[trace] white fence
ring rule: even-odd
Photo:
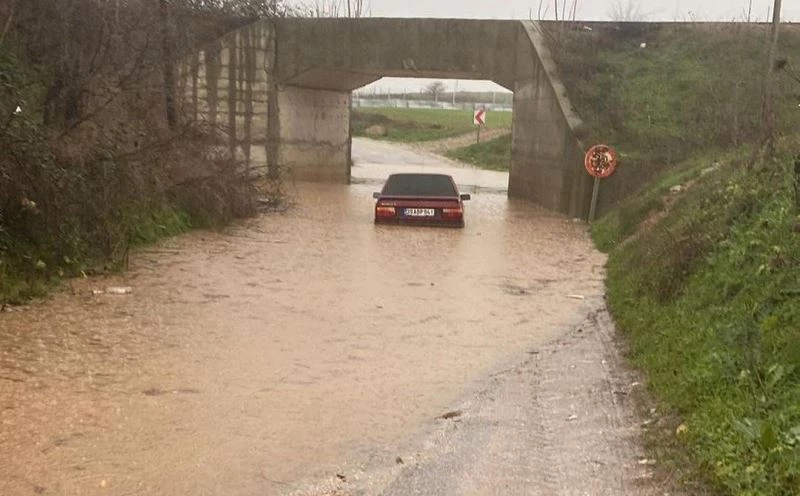
[[[480,108],[495,112],[499,111],[512,112],[512,106],[504,104],[485,102],[487,103],[456,103],[440,101],[436,102],[429,100],[393,99],[369,99],[353,97],[352,104],[352,108],[423,108],[438,109],[461,110],[469,110],[473,111]]]

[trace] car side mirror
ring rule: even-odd
[[[466,201],[471,200],[471,195],[469,194],[460,194],[460,198],[462,201]]]
[[[374,199],[378,199],[380,196],[380,192],[373,192],[372,196]]]

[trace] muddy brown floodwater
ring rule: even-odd
[[[260,495],[286,492],[300,484],[350,469],[376,470],[421,447],[435,420],[481,381],[536,346],[556,339],[587,315],[587,302],[568,295],[598,296],[603,291],[603,256],[593,250],[583,225],[523,202],[512,201],[494,188],[498,177],[463,171],[474,197],[468,204],[464,230],[373,226],[372,215],[374,179],[386,169],[405,167],[387,146],[362,143],[362,160],[353,170],[362,185],[297,185],[297,205],[287,212],[266,215],[239,224],[221,233],[195,232],[140,251],[132,257],[130,271],[119,277],[73,281],[71,290],[0,316],[0,494],[5,495]],[[118,285],[131,286],[131,295],[92,294],[92,290]],[[484,190],[468,180],[491,182]]]

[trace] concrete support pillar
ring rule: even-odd
[[[287,86],[278,91],[279,134],[280,138],[278,153],[280,167],[297,180],[339,183],[349,183],[351,158],[350,112],[351,92],[344,92],[310,89]]]

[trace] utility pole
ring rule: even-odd
[[[764,126],[765,134],[764,149],[765,157],[770,157],[774,155],[775,149],[776,120],[774,104],[774,75],[780,28],[782,0],[774,0],[772,27],[771,36],[767,60],[767,66],[765,74],[762,107],[762,119]]]

